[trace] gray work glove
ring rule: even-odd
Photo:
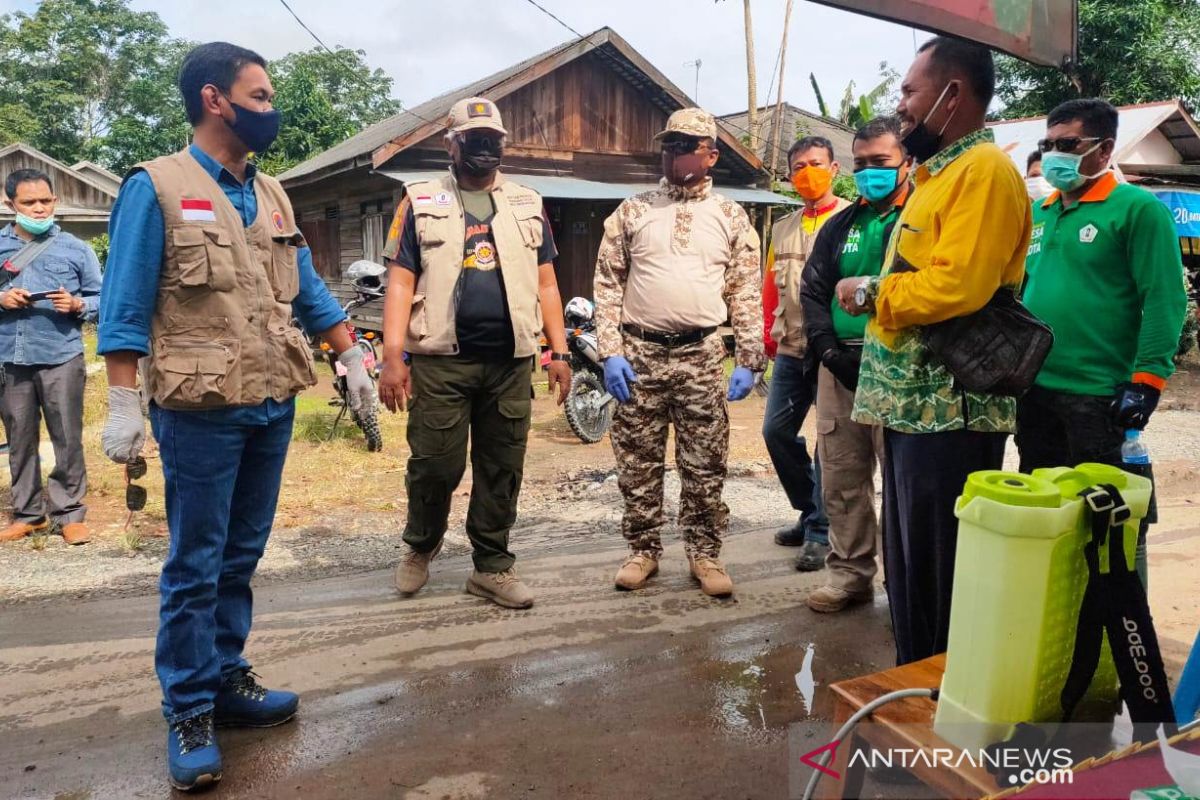
[[[363,362],[364,356],[363,350],[356,345],[349,348],[338,355],[338,361],[348,370],[345,377],[348,399],[351,410],[356,413],[362,413],[372,410],[376,402],[376,392],[375,385],[368,374]]]
[[[141,395],[138,390],[124,387],[113,386],[109,388],[108,403],[108,415],[101,436],[103,450],[110,459],[118,463],[129,463],[139,455],[145,443],[145,424],[142,410]]]

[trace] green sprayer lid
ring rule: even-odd
[[[970,473],[963,491],[964,498],[969,499],[977,497],[986,498],[1005,505],[1027,507],[1057,508],[1062,503],[1062,495],[1055,485],[1043,479],[1019,473],[996,470],[986,470]]]

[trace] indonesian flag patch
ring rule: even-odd
[[[197,222],[215,222],[216,220],[211,200],[201,199],[185,199],[181,199],[181,212],[183,220]]]

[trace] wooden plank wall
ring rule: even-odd
[[[290,190],[289,196],[300,221],[327,219],[332,208],[337,210],[341,270],[363,257],[362,228],[363,205],[367,205],[367,213],[379,213],[392,214],[401,184],[386,177],[369,174],[365,166],[310,185]]]

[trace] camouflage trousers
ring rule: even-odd
[[[662,553],[661,533],[665,523],[663,504],[665,457],[669,426],[674,426],[676,463],[682,484],[679,506],[678,523],[688,554],[718,556],[729,513],[721,497],[726,471],[729,431],[723,367],[725,352],[721,337],[714,335],[697,344],[671,349],[626,335],[624,339],[625,354],[638,378],[632,389],[632,399],[617,409],[612,423],[611,436],[625,506],[621,531],[633,550],[657,557]]]

